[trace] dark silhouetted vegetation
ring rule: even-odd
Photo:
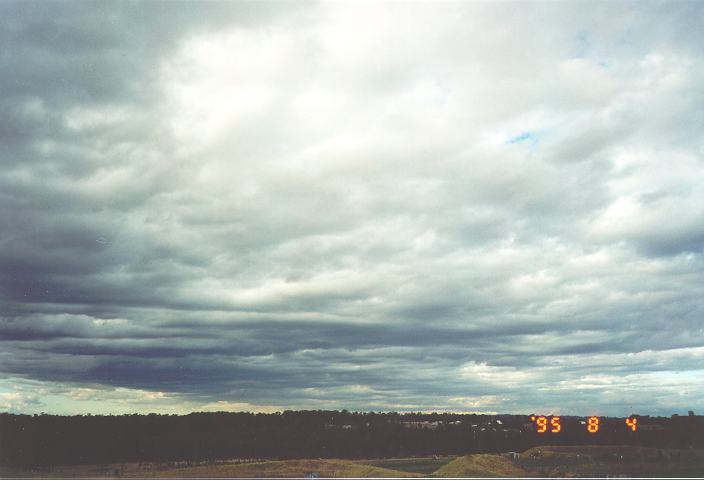
[[[344,411],[287,411],[273,414],[231,413],[224,412],[177,415],[64,416],[0,414],[0,464],[8,466],[37,466],[114,463],[118,462],[203,461],[225,459],[381,458],[523,451],[538,445],[628,445],[678,449],[704,446],[704,416],[639,417],[639,431],[633,432],[625,427],[623,418],[602,418],[600,431],[595,434],[587,433],[580,417],[562,417],[562,431],[558,434],[536,434],[527,415],[488,416],[445,413],[441,414],[355,413]]]

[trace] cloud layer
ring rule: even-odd
[[[21,411],[96,412],[312,408],[537,412],[584,414],[674,413],[704,407],[704,35],[698,26],[704,7],[700,2],[596,4],[578,3],[225,3],[189,4],[4,2],[0,7],[0,226],[0,409]]]

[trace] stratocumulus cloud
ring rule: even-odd
[[[0,9],[0,409],[64,413],[321,408],[630,414],[666,414],[704,407],[704,34],[698,24],[704,9],[699,2],[650,3],[335,3],[3,2]]]

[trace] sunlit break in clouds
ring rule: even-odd
[[[196,2],[74,2],[5,1],[0,4],[0,411],[94,413],[323,409],[577,414],[586,415],[670,414],[704,409],[704,31],[702,2]]]

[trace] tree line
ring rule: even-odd
[[[639,428],[635,433],[624,425],[624,419],[604,418],[597,433],[589,434],[584,427],[583,417],[561,417],[561,432],[538,434],[528,415],[483,415],[440,413],[385,413],[312,410],[267,414],[219,412],[182,415],[135,414],[131,415],[81,415],[73,416],[0,414],[0,464],[10,466],[38,466],[132,462],[211,461],[228,459],[373,458],[521,451],[540,445],[612,444],[649,446],[660,448],[704,447],[704,417],[640,417]]]

